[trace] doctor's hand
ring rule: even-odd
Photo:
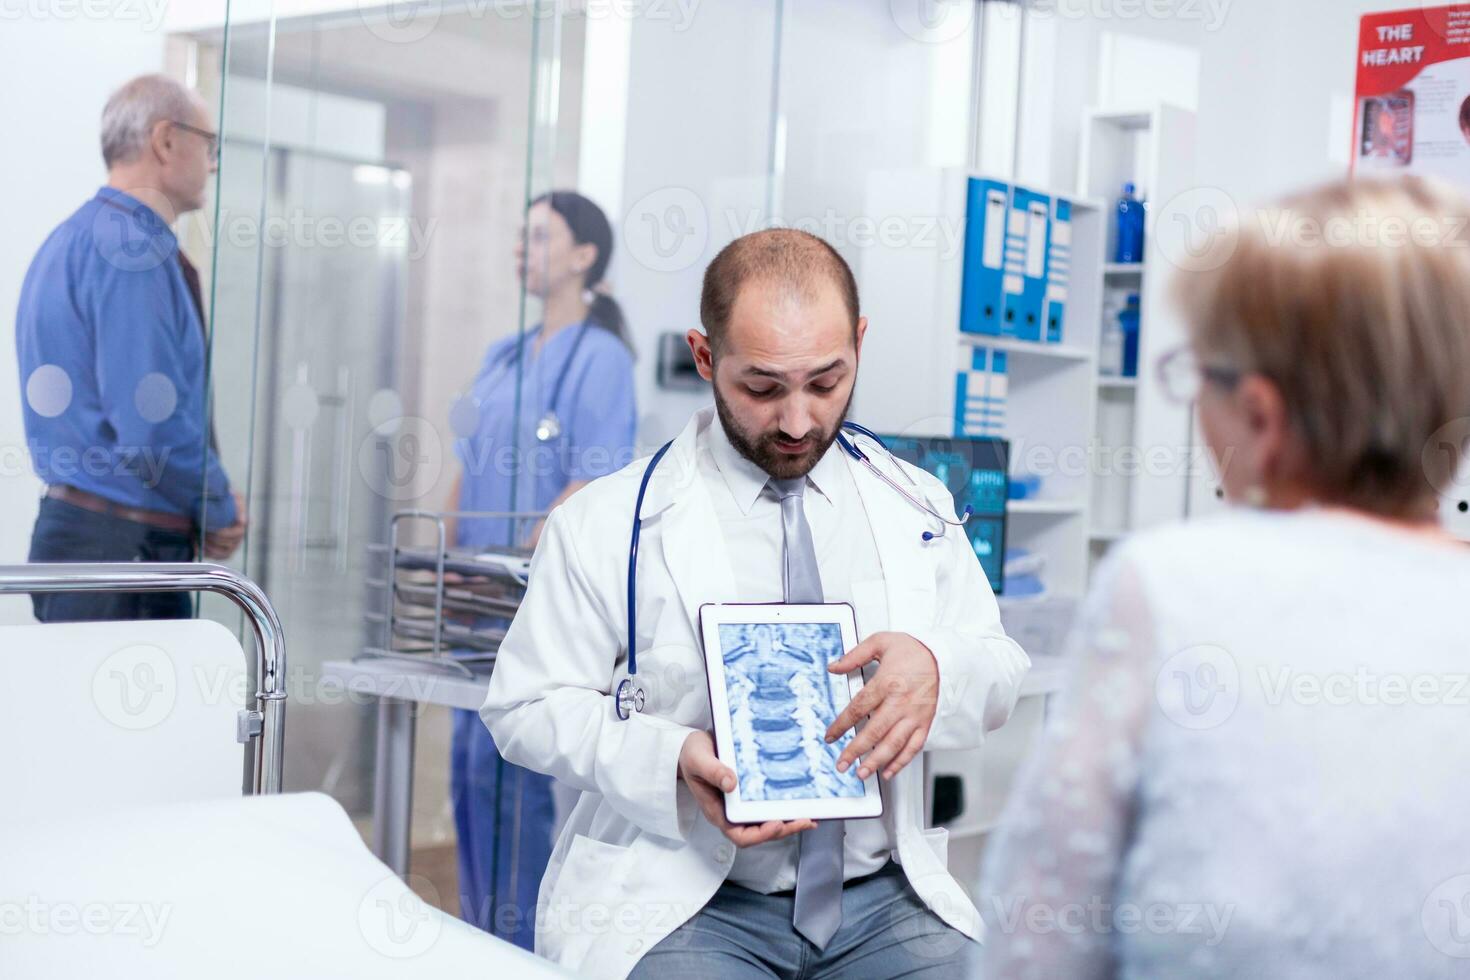
[[[736,784],[736,774],[718,760],[711,735],[703,731],[695,731],[688,736],[682,747],[679,760],[679,774],[691,791],[707,820],[719,829],[731,842],[740,847],[746,847],[786,837],[817,826],[813,820],[770,821],[757,825],[732,825],[725,818],[722,793],[734,791]]]
[[[868,715],[867,723],[839,756],[837,768],[844,772],[861,758],[858,775],[861,780],[878,771],[885,780],[890,780],[922,750],[937,709],[939,677],[937,661],[928,647],[907,633],[885,632],[874,634],[827,667],[833,673],[848,674],[876,660],[880,666],[826,732],[826,741],[833,742]]]

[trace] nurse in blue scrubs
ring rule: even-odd
[[[490,346],[469,395],[455,407],[450,421],[462,470],[453,497],[459,511],[548,511],[593,479],[625,466],[633,458],[636,420],[632,353],[619,304],[599,289],[611,257],[613,232],[600,207],[578,193],[556,190],[536,200],[528,211],[526,229],[515,258],[526,291],[543,301],[543,322],[523,335],[506,338]],[[550,855],[555,814],[551,778],[505,763],[476,712],[455,710],[451,754],[451,789],[458,840],[461,911],[462,918],[529,951],[533,945],[536,896]],[[541,529],[502,519],[462,518],[454,525],[454,542],[461,549],[534,544]],[[520,376],[519,427],[516,409],[518,369]]]

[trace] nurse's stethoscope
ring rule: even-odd
[[[578,350],[591,322],[584,320],[580,327],[565,361],[553,387],[550,400],[546,404],[546,411],[536,425],[535,434],[537,441],[544,443],[557,439],[562,434],[562,426],[555,409],[560,397],[563,386],[572,367]],[[507,368],[520,361],[522,343],[513,348],[513,352],[504,362]]]
[[[965,526],[972,513],[973,508],[966,504],[963,514],[956,520],[949,519],[915,491],[917,484],[898,463],[880,436],[863,426],[850,421],[843,423],[836,440],[840,448],[915,507],[938,522],[937,530],[924,530],[920,538],[926,543],[946,534],[949,528]],[[636,577],[638,552],[641,533],[641,508],[649,482],[660,461],[672,445],[672,440],[662,446],[651,458],[643,474],[636,499],[630,546],[627,585],[627,658],[628,676],[620,682],[616,690],[615,711],[619,719],[628,720],[634,711],[641,712],[646,704],[646,692],[632,679],[636,673]],[[909,483],[907,488],[878,468],[863,449],[847,433],[869,440],[884,453]]]

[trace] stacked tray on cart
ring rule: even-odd
[[[515,550],[486,553],[447,550],[440,556],[433,548],[398,547],[392,554],[392,565],[387,581],[386,612],[370,615],[371,620],[389,625],[386,649],[369,652],[420,656],[464,662],[491,662],[523,597],[529,571],[529,553]],[[392,550],[378,545],[373,550],[388,553]]]

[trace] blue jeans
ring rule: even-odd
[[[900,867],[892,862],[873,875],[846,883],[842,895],[843,922],[824,950],[819,950],[792,928],[794,897],[790,892],[766,895],[726,882],[700,912],[655,946],[637,963],[628,980],[699,977],[703,980],[744,980],[748,978],[780,978],[784,980],[868,980],[899,977],[938,980],[967,977],[967,959],[974,943],[935,916],[914,893]]]
[[[533,949],[536,905],[539,888],[550,858],[555,810],[550,777],[512,765],[501,758],[492,736],[476,712],[458,709],[453,712],[451,751],[451,795],[457,835],[461,918],[528,951]]]
[[[194,542],[188,534],[164,530],[108,514],[99,514],[50,497],[42,499],[30,546],[29,562],[186,562],[194,560]],[[192,617],[194,600],[190,593],[59,593],[34,594],[32,600],[36,618],[44,623],[101,620],[175,619]]]

